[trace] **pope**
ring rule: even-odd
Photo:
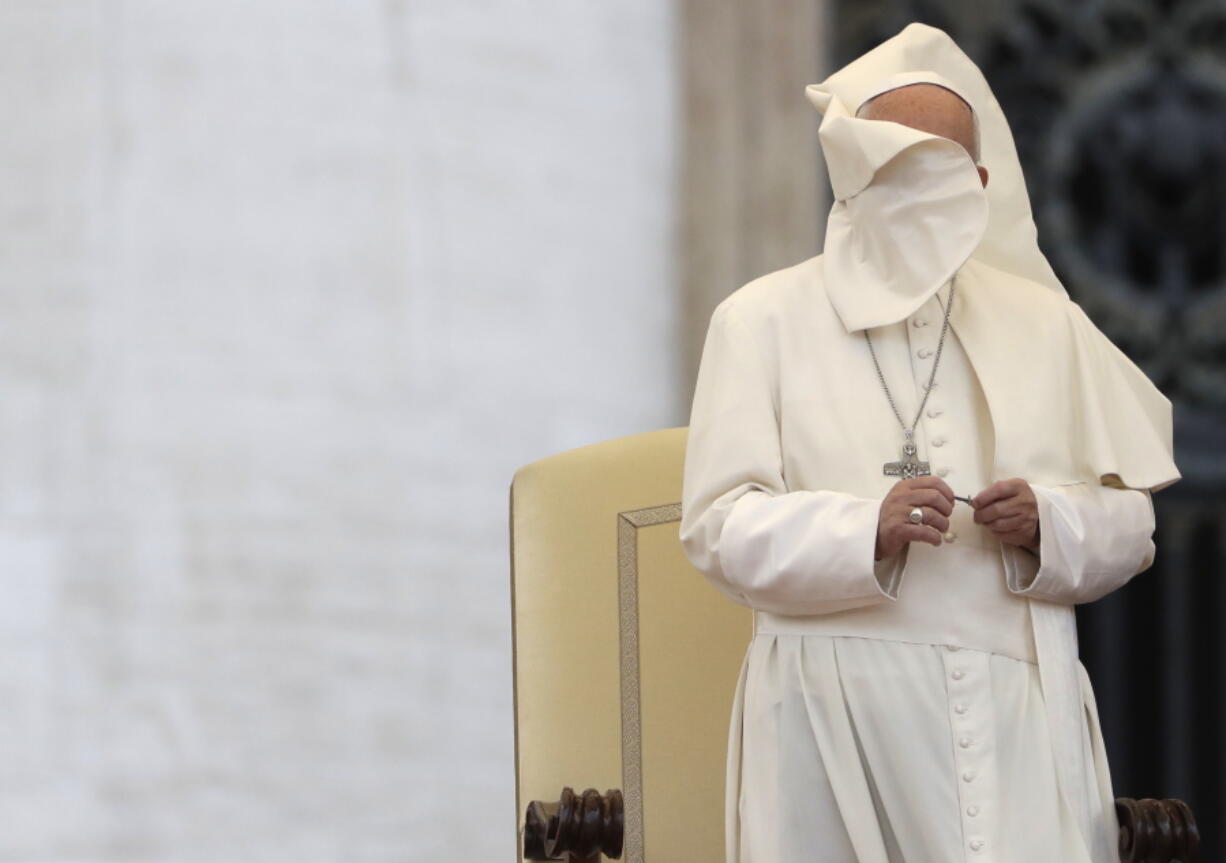
[[[823,118],[818,130],[834,197],[821,255],[751,280],[724,299],[711,315],[696,383],[686,448],[679,538],[690,561],[725,597],[753,609],[754,630],[733,695],[725,790],[727,863],[1059,860],[1063,863],[1118,863],[1114,794],[1091,681],[1078,657],[1074,605],[1107,596],[1155,560],[1153,494],[1181,478],[1173,460],[1171,403],[1069,297],[1042,253],[1009,125],[981,72],[943,31],[915,23],[804,92]]]

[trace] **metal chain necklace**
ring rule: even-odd
[[[955,282],[951,280],[948,303],[944,311],[944,319],[931,374],[914,421],[909,429],[904,422],[890,393],[874,351],[867,326],[863,331],[877,373],[890,405],[903,429],[904,439],[901,461],[884,463],[883,474],[889,476],[897,476],[905,479],[920,476],[930,475],[929,462],[919,460],[913,439],[914,431],[933,386],[950,318],[954,296]]]

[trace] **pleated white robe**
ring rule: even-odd
[[[729,748],[728,835],[730,861],[887,861],[914,863],[969,860],[1082,862],[1092,859],[1058,793],[1036,665],[991,652],[877,638],[759,633],[750,645],[738,688]],[[1085,775],[1086,793],[1111,798],[1111,787],[1090,686],[1084,682],[1088,720],[1084,742],[1086,758],[1096,771]],[[955,670],[964,672],[960,681],[950,678]]]
[[[755,630],[735,692],[728,747],[726,827],[727,863],[1021,861],[1118,863],[1112,787],[1090,681],[1071,647],[1082,709],[1074,799],[1060,792],[1031,611],[1095,599],[1123,584],[1154,561],[1153,511],[1148,492],[1084,483],[1050,486],[1031,484],[1039,504],[1041,546],[1037,554],[1002,544],[958,502],[941,547],[914,542],[894,558],[873,562],[880,500],[897,479],[880,475],[883,461],[898,459],[902,436],[859,332],[851,335],[825,325],[830,313],[812,278],[798,277],[814,260],[791,268],[792,278],[759,280],[733,294],[713,313],[695,391],[685,469],[681,540],[691,561],[729,598],[755,609]],[[974,496],[992,480],[994,430],[985,398],[953,326],[945,338],[935,384],[915,431],[919,454],[959,495]],[[933,367],[949,282],[905,320],[869,330],[891,394],[908,424],[914,419]],[[858,430],[857,446],[842,455],[845,470],[862,469],[870,495],[817,487],[809,457],[832,423]],[[846,340],[844,363],[819,362],[809,346],[824,338]],[[1091,837],[1081,835],[1073,803],[1098,814]],[[851,397],[823,401],[834,379]],[[776,338],[764,337],[768,317]]]

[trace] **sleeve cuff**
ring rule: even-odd
[[[897,599],[906,559],[900,553],[892,559],[874,561],[881,501],[832,491],[800,490],[777,496],[758,491],[743,494],[736,501],[724,523],[717,552],[722,577],[740,597],[742,604],[781,614],[824,614]]]
[[[879,561],[874,561],[874,574],[881,592],[890,599],[897,600],[909,548],[909,543],[900,552]]]
[[[1154,524],[1151,500],[1142,490],[1113,488],[1081,482],[1048,486],[1032,485],[1038,509],[1040,544],[1037,555],[1023,548],[1001,544],[1007,589],[1014,594],[1069,604],[1091,602],[1122,586],[1134,575],[1152,563],[1155,549],[1152,539]]]

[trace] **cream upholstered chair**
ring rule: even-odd
[[[511,574],[518,849],[523,855],[525,814],[530,800],[558,800],[563,788],[621,790],[625,843],[620,858],[629,862],[724,859],[724,786],[730,712],[736,681],[752,629],[752,611],[725,598],[687,561],[678,536],[686,427],[627,436],[553,455],[518,469],[510,487]]]
[[[511,577],[518,858],[599,861],[603,833],[605,854],[634,863],[724,859],[724,795],[728,729],[735,684],[752,630],[752,611],[727,599],[687,562],[678,535],[686,427],[628,436],[557,454],[518,469],[510,487]],[[1171,859],[1192,863],[1199,859],[1199,837],[1192,812],[1183,801],[1118,798],[1123,863]]]

